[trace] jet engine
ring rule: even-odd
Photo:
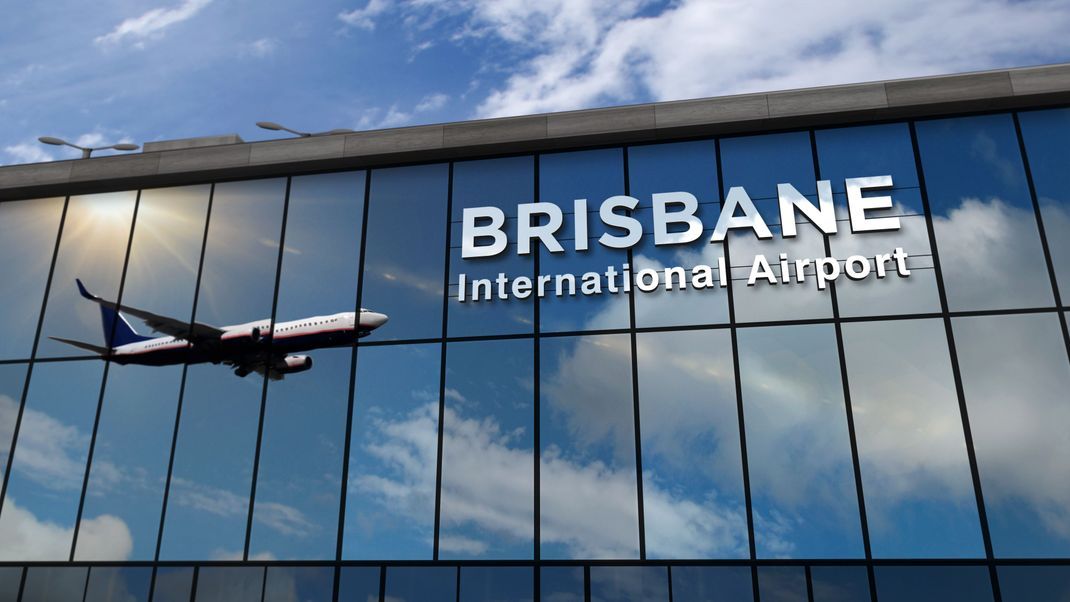
[[[253,342],[262,343],[266,343],[270,341],[272,337],[272,333],[269,328],[263,330],[259,327],[252,327],[250,331],[250,336]]]
[[[287,374],[306,371],[312,368],[313,362],[312,357],[305,355],[287,355],[275,364],[274,370],[282,374]]]

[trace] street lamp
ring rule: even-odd
[[[313,133],[299,131],[291,129],[274,122],[264,121],[256,122],[257,126],[263,129],[275,131],[283,131],[291,133],[301,137],[313,137],[349,133],[353,133],[355,130],[347,129],[335,129],[328,131]]]
[[[128,143],[121,143],[107,146],[97,147],[84,147],[71,143],[59,138],[47,136],[38,137],[39,142],[46,144],[60,146],[68,146],[82,151],[82,159],[90,158],[92,151],[111,149],[122,151],[131,151],[139,149],[139,145]]]

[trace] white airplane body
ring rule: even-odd
[[[388,320],[387,315],[363,309],[359,312],[343,312],[272,324],[269,319],[218,327],[196,322],[191,323],[105,300],[90,293],[81,282],[77,281],[81,296],[100,305],[107,347],[56,337],[52,339],[94,352],[116,363],[159,366],[189,363],[222,363],[233,367],[235,374],[243,377],[252,372],[264,374],[273,379],[280,379],[286,374],[308,370],[312,367],[312,357],[292,353],[322,348],[349,346],[357,339],[369,334]],[[150,337],[139,335],[129,324],[121,312],[125,312],[142,320],[156,332],[162,332],[166,336]]]

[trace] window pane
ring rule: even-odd
[[[791,567],[763,566],[758,568],[758,590],[762,602],[807,602],[808,598],[806,578],[804,567],[789,566]]]
[[[870,593],[868,572],[865,566],[812,566],[811,571],[811,585],[813,593],[813,602],[869,602],[871,598]]]
[[[510,294],[508,300],[472,301],[471,283],[478,279],[495,280],[500,272],[512,280],[519,276],[533,277],[534,254],[518,255],[516,241],[517,204],[534,202],[534,156],[524,156],[487,160],[458,162],[454,164],[451,228],[449,326],[449,336],[466,336],[533,332],[535,296],[519,300]],[[502,209],[506,217],[503,228],[509,239],[507,249],[495,257],[462,259],[463,216],[464,208],[492,206]],[[466,274],[466,302],[457,302],[459,274]]]
[[[590,568],[591,592],[590,602],[668,602],[668,576],[665,567],[649,566],[618,567],[614,566],[594,566]]]
[[[1053,475],[1064,475],[1070,460],[1070,445],[1065,426],[1070,423],[1070,410],[1066,393],[1070,388],[1070,371],[1065,344],[1056,313],[954,319],[954,333],[994,551],[999,557],[1065,557],[1070,551],[1070,481]]]
[[[541,602],[585,602],[584,571],[583,567],[542,567],[540,571],[540,596]]]
[[[0,567],[0,602],[17,602],[21,585],[22,575],[23,570],[22,567]]]
[[[27,367],[27,364],[6,364],[0,366],[0,481],[7,467],[7,462],[13,441],[15,426],[17,421],[22,392],[24,386]]]
[[[789,133],[724,139],[721,144],[722,170],[726,195],[732,187],[743,186],[774,235],[771,240],[759,240],[752,231],[745,229],[729,231],[728,238],[732,267],[732,281],[736,319],[740,321],[758,321],[831,317],[830,289],[819,290],[814,282],[812,268],[805,269],[806,279],[803,283],[777,284],[758,282],[754,287],[746,285],[756,255],[764,254],[780,279],[779,254],[784,252],[790,260],[825,256],[823,234],[803,216],[797,216],[798,234],[795,238],[782,238],[777,197],[777,183],[789,183],[816,204],[816,183],[809,134],[805,132]],[[791,274],[796,274],[789,263]]]
[[[446,215],[448,184],[448,165],[438,164],[376,170],[371,173],[371,179],[362,306],[389,315],[391,322],[375,337],[393,339],[429,338],[441,336],[443,281],[443,254],[445,250]]]
[[[346,505],[343,559],[431,559],[433,548],[439,405],[441,346],[437,344],[361,347],[358,352]]]
[[[7,560],[69,560],[75,522],[90,439],[100,391],[103,362],[91,361],[40,363],[34,366],[14,455],[12,469],[0,519],[0,558]],[[123,521],[108,517],[83,526],[83,535],[106,539],[110,555],[126,558],[131,552],[131,535]]]
[[[277,567],[273,566],[268,568],[264,589],[263,602],[331,602],[333,597],[334,571],[333,567]]]
[[[993,600],[989,570],[982,566],[944,566],[940,567],[920,566],[901,567],[891,566],[880,566],[875,568],[875,577],[877,592],[877,599],[881,602],[942,602],[948,600],[967,600],[981,602]]]
[[[85,590],[88,568],[84,567],[59,567],[33,566],[28,567],[21,602],[53,602],[63,600],[81,600]]]
[[[386,587],[385,598],[394,602],[456,602],[456,589],[457,569],[453,567],[388,567],[386,575]]]
[[[262,598],[262,592],[264,579],[264,567],[200,567],[198,575],[195,602],[260,602]]]
[[[148,600],[150,583],[152,575],[152,567],[98,567],[91,568],[85,594],[84,602],[144,602]]]
[[[939,320],[913,320],[843,324],[843,335],[873,555],[880,558],[919,558],[984,557],[984,551],[971,474],[943,322]]]
[[[263,385],[262,377],[254,372],[243,379],[223,365],[192,365],[188,367],[160,556],[164,559],[240,559],[243,554],[251,478]],[[217,184],[214,193],[196,314],[196,321],[219,327],[258,320],[266,324],[271,314],[285,186],[283,179]]]
[[[0,203],[0,257],[11,258],[17,257],[19,261],[5,261],[0,267],[0,280],[5,284],[0,290],[0,307],[4,307],[9,317],[4,324],[4,335],[0,341],[0,359],[29,358],[35,335],[58,229],[64,198],[50,198]],[[70,285],[63,281],[62,286]]]
[[[543,332],[620,328],[627,328],[630,323],[627,294],[622,293],[612,294],[604,290],[601,295],[582,295],[579,286],[581,276],[588,271],[603,274],[610,265],[620,274],[622,265],[628,261],[626,251],[605,247],[597,241],[606,229],[599,217],[599,209],[604,199],[624,193],[623,152],[617,148],[541,155],[539,159],[539,201],[557,204],[564,215],[564,225],[556,235],[565,252],[551,254],[539,245],[540,274],[574,274],[577,280],[577,295],[559,297],[549,291],[540,302],[540,327]],[[574,199],[588,199],[589,251],[575,251]],[[619,234],[619,230],[614,228],[610,233]]]
[[[638,526],[632,388],[630,340],[626,334],[602,336],[543,338],[540,350],[540,405],[541,557],[545,559],[562,558],[638,558]]]
[[[1070,567],[1064,566],[999,566],[998,574],[1001,598],[1004,602],[1063,602],[1070,599]]]
[[[530,567],[462,567],[460,574],[460,602],[531,602],[533,598],[533,583],[534,569]]]
[[[1050,280],[1045,263],[1011,116],[1001,114],[919,122],[917,126],[918,139],[949,307],[952,311],[1045,306],[1053,303]]]
[[[498,558],[523,559],[533,557],[534,517],[534,451],[533,426],[534,346],[532,340],[506,340],[450,344],[447,349],[447,365],[443,452],[440,546],[440,558]]]
[[[342,567],[339,580],[338,602],[379,602],[380,567]]]
[[[87,342],[96,345],[105,345],[99,308],[79,295],[74,279],[80,279],[93,293],[111,300],[117,299],[137,193],[129,191],[125,192],[70,197],[62,237],[55,265],[37,356],[48,357],[88,355],[85,351],[47,337],[59,337]]]
[[[646,333],[637,335],[641,435],[642,439],[644,512],[647,558],[747,558],[749,551],[739,438],[739,426],[730,331],[719,330]]]
[[[720,206],[716,167],[716,148],[713,140],[629,147],[628,151],[630,194],[640,201],[637,216],[644,224],[644,238],[633,250],[634,270],[681,266],[690,271],[698,264],[713,267],[714,279],[720,279],[718,260],[724,256],[723,243],[711,244],[710,239],[719,214]],[[687,289],[669,291],[662,287],[649,292],[637,291],[635,299],[636,323],[639,327],[719,323],[728,322],[727,291],[719,287],[704,289],[691,289],[688,278]],[[696,196],[699,204],[696,214],[706,228],[698,239],[689,244],[654,246],[652,208],[652,194],[678,191],[687,192]],[[680,226],[674,226],[671,232],[680,231]],[[680,209],[670,205],[669,210]]]
[[[1070,109],[1021,112],[1019,116],[1022,134],[1045,229],[1046,237],[1064,306],[1070,296],[1070,238],[1064,234],[1070,230],[1070,168],[1065,151],[1065,141],[1070,135]]]
[[[153,602],[189,602],[192,594],[193,567],[158,567],[153,588]]]
[[[75,558],[81,560],[153,560],[182,374],[181,365],[163,366],[112,365],[109,371],[82,521],[96,521],[106,516],[120,520],[129,528],[134,547],[127,558],[117,558],[107,553],[107,542],[80,532]],[[123,293],[123,304],[184,321],[191,315],[210,192],[208,186],[143,190],[139,204]],[[162,336],[132,317],[127,320],[145,336]]]
[[[854,255],[868,257],[872,272],[865,279],[853,282],[844,278],[836,289],[840,314],[844,316],[875,315],[934,312],[941,310],[926,222],[924,215],[908,124],[902,123],[881,125],[819,130],[815,133],[822,179],[830,180],[837,214],[837,234],[830,236],[831,251],[842,262]],[[891,175],[893,183],[892,189],[868,191],[865,196],[891,196],[894,205],[892,209],[868,211],[866,215],[876,217],[897,216],[901,227],[895,231],[853,233],[847,205],[845,178]],[[894,263],[886,263],[888,276],[876,278],[876,254],[892,254],[900,246],[909,255],[906,264],[911,273],[904,278],[897,274]]]
[[[671,570],[672,578],[673,602],[753,602],[754,598],[751,569],[746,567],[673,566]]]
[[[849,558],[863,555],[854,476],[834,331],[831,324],[741,329],[738,333],[739,358],[757,552],[759,558]]]

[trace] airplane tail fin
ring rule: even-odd
[[[109,349],[88,343],[82,342],[80,341],[51,336],[48,338],[67,344],[103,355],[108,353]]]
[[[91,294],[80,280],[76,279],[79,292],[83,297],[98,303],[100,309],[105,342],[111,348],[131,343],[147,340],[151,338],[138,334],[119,311],[109,306],[114,304],[105,301],[99,297]],[[71,344],[75,344],[70,341],[62,341]]]

